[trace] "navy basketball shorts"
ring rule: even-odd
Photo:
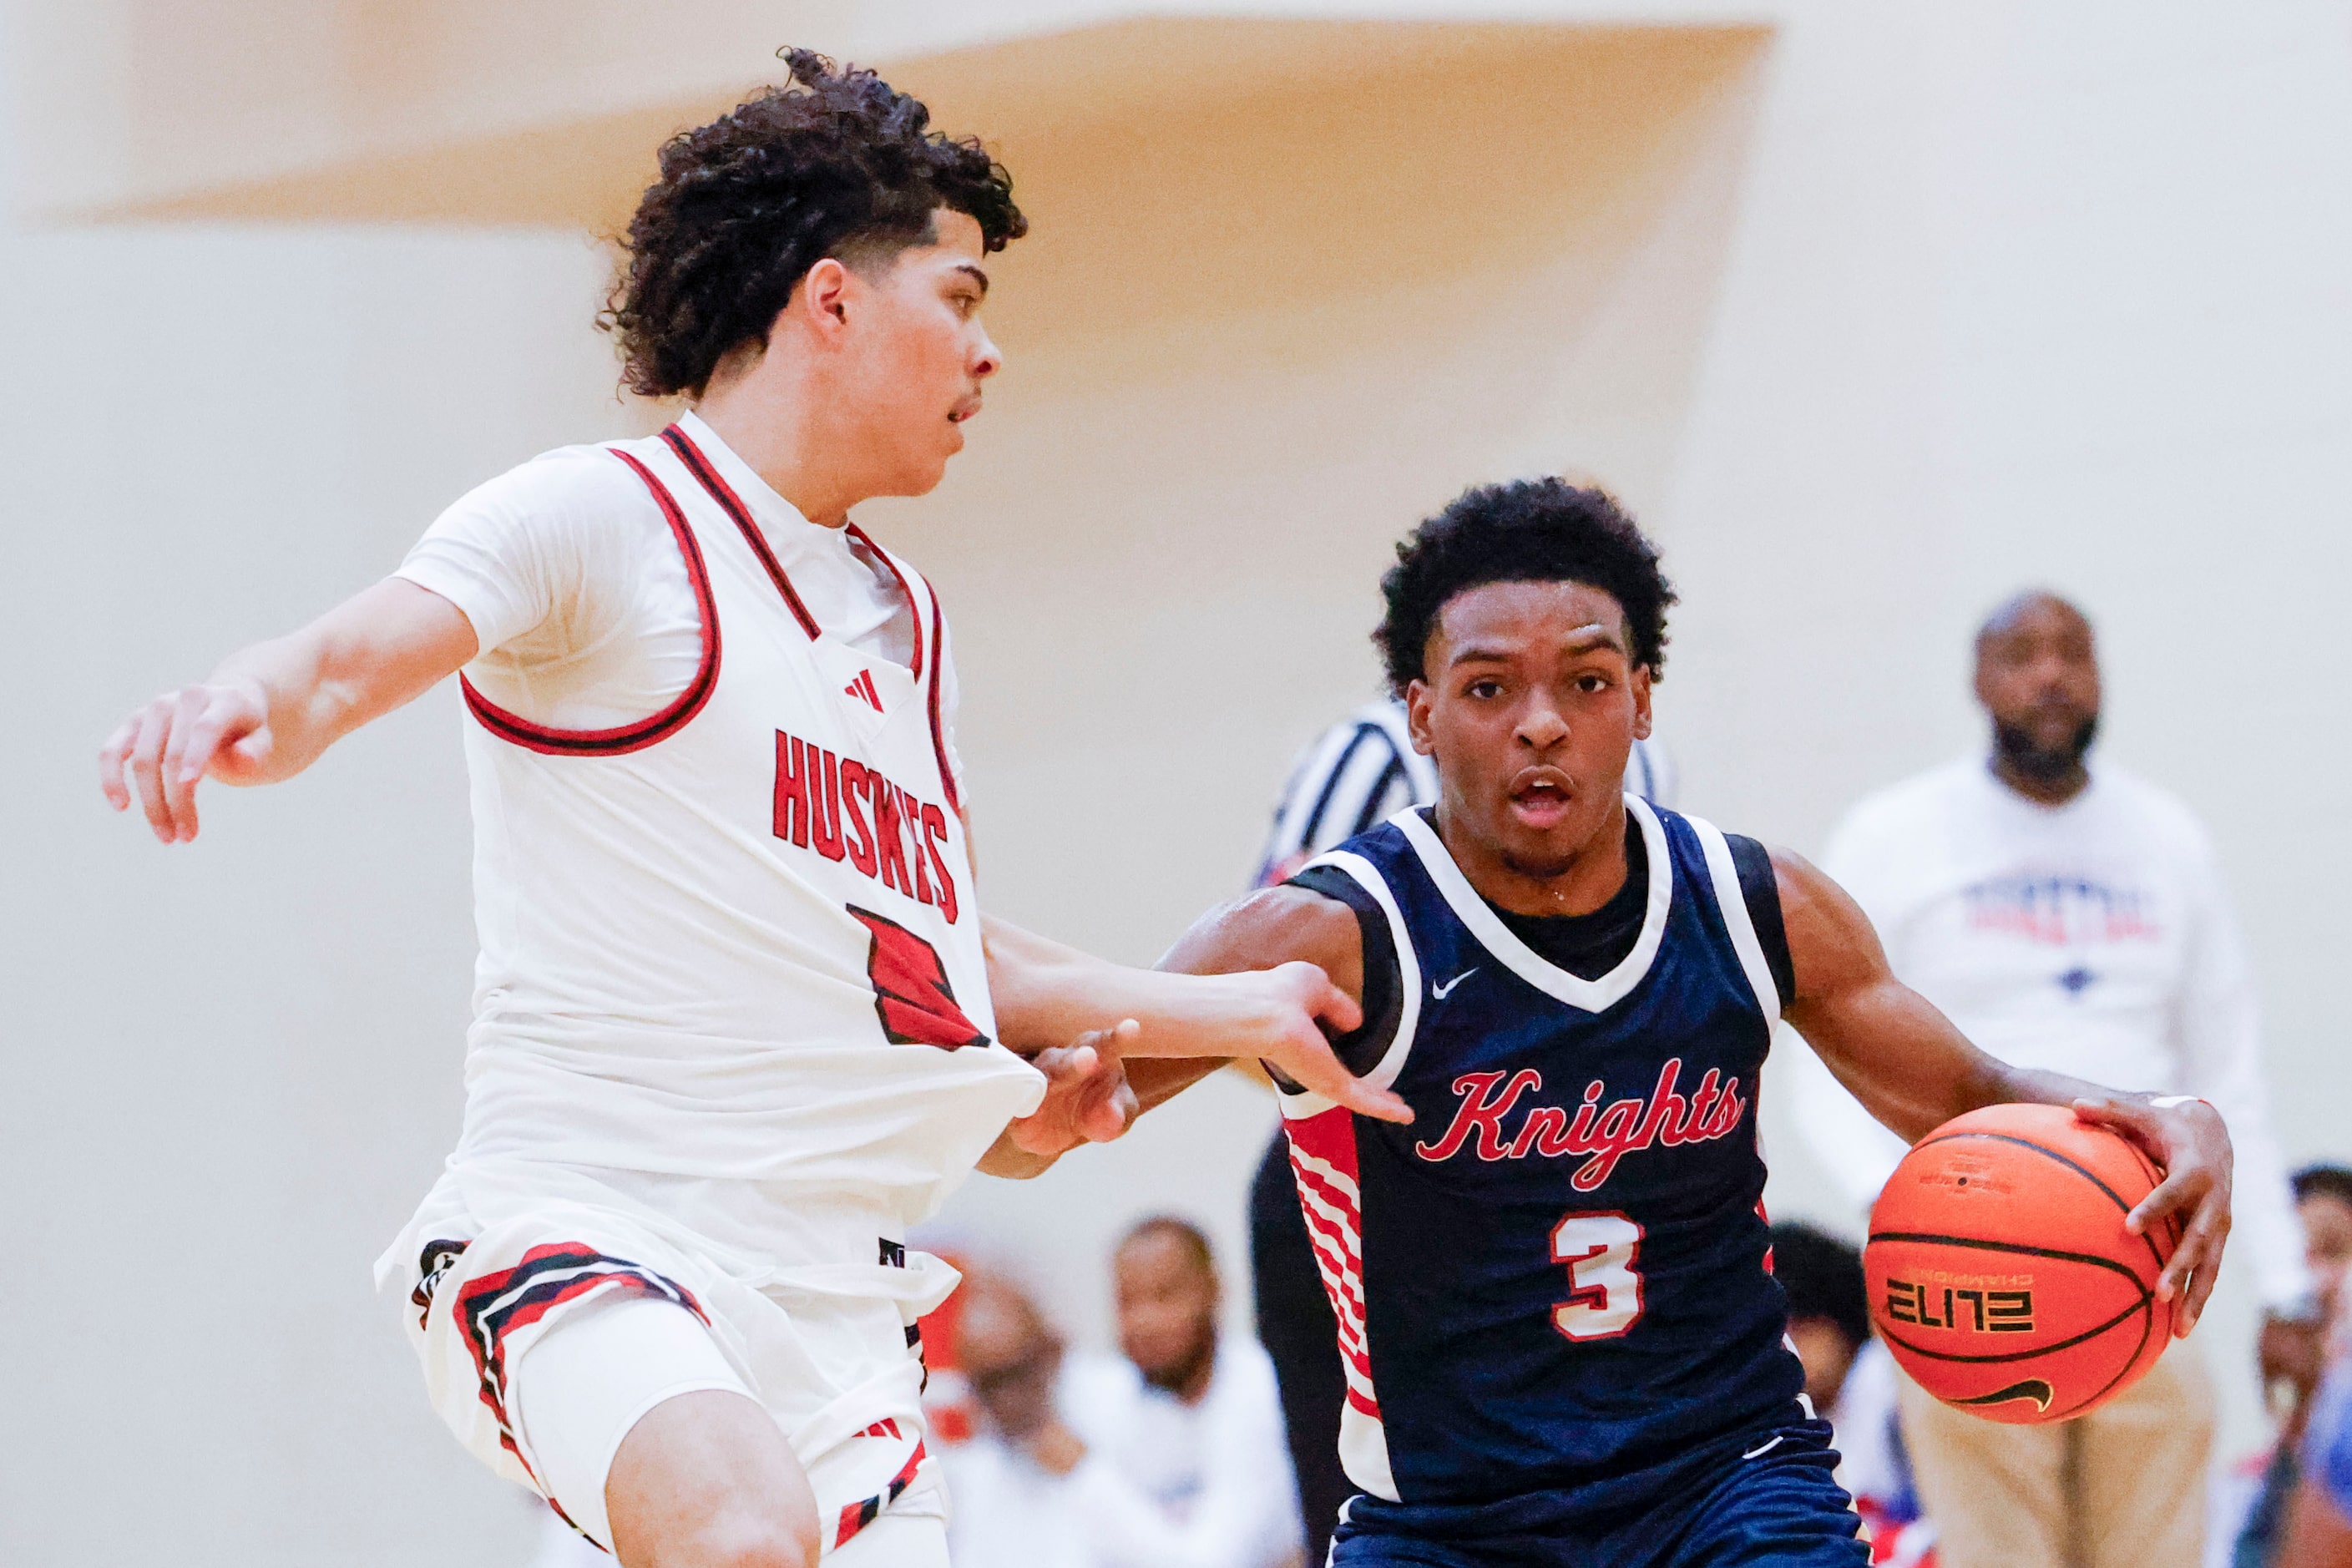
[[[1810,1422],[1759,1433],[1742,1447],[1726,1447],[1704,1468],[1676,1468],[1675,1486],[1640,1509],[1599,1519],[1494,1533],[1454,1533],[1433,1528],[1435,1520],[1388,1520],[1356,1499],[1341,1525],[1329,1560],[1332,1568],[1866,1568],[1870,1551],[1857,1537],[1859,1521],[1851,1500],[1832,1478],[1839,1456],[1828,1447],[1826,1425]]]

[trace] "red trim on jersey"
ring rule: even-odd
[[[736,525],[809,638],[814,641],[821,635],[818,625],[797,594],[744,503],[716,470],[708,458],[677,425],[673,425],[659,433],[692,474]]]
[[[947,746],[942,717],[941,674],[945,665],[942,614],[937,592],[926,582],[931,603],[933,659],[928,700],[929,722],[942,784],[950,809],[961,816],[961,809],[959,793]]]
[[[696,675],[672,702],[647,719],[612,728],[591,731],[563,730],[535,724],[491,702],[461,674],[461,689],[468,710],[488,731],[511,743],[549,755],[616,755],[646,749],[680,729],[698,713],[715,689],[720,660],[720,634],[712,587],[699,546],[676,499],[643,464],[625,451],[609,449],[643,479],[659,507],[684,559],[696,601],[701,633],[701,658]]]
[[[873,1521],[908,1488],[927,1457],[924,1441],[919,1436],[909,1458],[882,1492],[843,1507],[837,1518],[833,1549],[838,1550]],[[893,1436],[899,1436],[895,1421],[871,1425],[863,1435],[877,1436],[885,1426]]]
[[[918,682],[922,679],[925,655],[921,605],[906,575],[900,571],[895,560],[879,547],[855,522],[846,522],[846,532],[859,541],[873,555],[886,565],[898,584],[908,602],[914,628],[914,645],[910,674]]]

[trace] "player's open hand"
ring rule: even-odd
[[[2140,1146],[2165,1173],[2163,1181],[2126,1216],[2126,1230],[2138,1236],[2168,1215],[2181,1226],[2180,1238],[2156,1285],[2158,1300],[2179,1300],[2174,1317],[2174,1334],[2184,1338],[2199,1320],[2214,1286],[2231,1225],[2233,1152],[2226,1126],[2216,1110],[2202,1100],[2180,1099],[2157,1102],[2116,1099],[2077,1099],[2073,1107],[2081,1121],[2108,1127]]]
[[[1011,1122],[1007,1133],[1023,1152],[1050,1160],[1082,1143],[1114,1141],[1125,1131],[1138,1111],[1138,1100],[1124,1073],[1123,1052],[1139,1034],[1138,1024],[1129,1019],[1111,1030],[1090,1032],[1066,1047],[1051,1047],[1027,1058],[1047,1078],[1046,1094],[1036,1111]]]
[[[157,838],[166,844],[194,839],[198,831],[195,788],[207,774],[235,784],[263,781],[272,744],[266,696],[257,682],[236,680],[193,685],[159,696],[132,713],[108,738],[100,753],[101,791],[116,811],[128,810],[135,794]]]
[[[1392,1091],[1370,1085],[1351,1074],[1332,1051],[1326,1030],[1344,1034],[1361,1026],[1361,1008],[1313,963],[1294,960],[1272,969],[1215,977],[1218,983],[1244,988],[1236,1015],[1223,1023],[1232,1037],[1213,1054],[1260,1059],[1304,1088],[1361,1114],[1402,1124],[1414,1120],[1410,1107]]]

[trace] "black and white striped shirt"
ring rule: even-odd
[[[1327,730],[1298,761],[1280,801],[1255,884],[1263,888],[1283,880],[1310,858],[1408,807],[1434,802],[1438,790],[1433,761],[1413,751],[1402,702],[1390,700],[1371,703]],[[1670,759],[1654,740],[1636,742],[1627,765],[1625,787],[1657,805],[1671,805],[1675,783]]]

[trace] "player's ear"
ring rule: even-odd
[[[1649,739],[1653,731],[1652,691],[1653,682],[1652,671],[1648,664],[1638,664],[1632,670],[1630,684],[1635,709],[1633,733],[1637,741]]]
[[[847,321],[847,298],[853,286],[853,273],[837,258],[824,258],[815,263],[803,279],[795,303],[811,317],[811,324],[823,332],[838,331]]]
[[[1408,687],[1403,696],[1407,712],[1409,736],[1415,751],[1423,755],[1433,755],[1430,720],[1430,689],[1424,681],[1416,679]]]

